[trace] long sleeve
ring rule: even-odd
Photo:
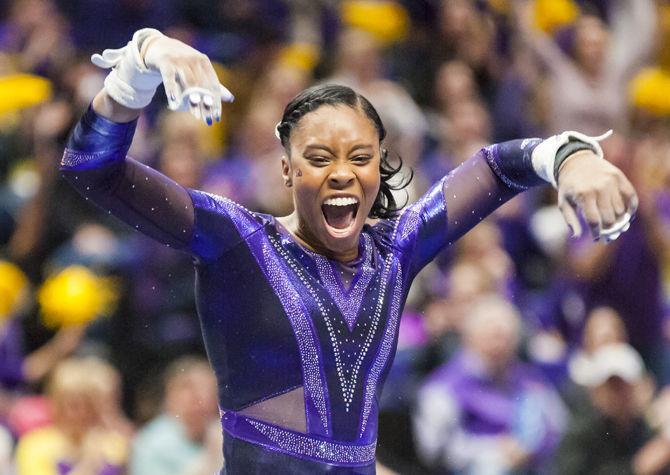
[[[412,265],[411,275],[415,275],[445,247],[451,244],[500,206],[518,193],[545,182],[534,172],[531,161],[531,153],[541,139],[525,139],[506,142],[486,147],[454,170],[437,183],[420,199],[401,214],[393,237],[395,246],[409,253]]]
[[[70,135],[61,164],[61,172],[64,178],[86,198],[107,212],[114,215],[134,228],[167,245],[179,249],[186,250],[193,235],[194,221],[194,211],[192,201],[187,190],[161,173],[126,156],[136,127],[136,121],[122,124],[115,123],[97,115],[90,107]]]
[[[161,173],[126,156],[131,143],[136,123],[117,124],[102,117],[89,108],[75,128],[68,142],[61,164],[61,173],[85,198],[144,234],[170,247],[187,252],[202,260],[214,260],[232,248],[262,226],[262,218],[226,198],[196,190],[185,188]]]

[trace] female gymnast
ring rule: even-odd
[[[232,95],[220,85],[208,58],[185,44],[149,29],[138,31],[126,47],[93,56],[94,64],[112,68],[104,86],[72,133],[61,163],[62,174],[83,196],[140,231],[170,247],[190,253],[194,257],[198,311],[208,355],[217,376],[224,437],[225,473],[374,474],[378,399],[396,347],[398,323],[412,278],[439,252],[518,192],[547,181],[558,187],[559,204],[575,235],[582,232],[577,213],[580,209],[595,239],[610,240],[626,230],[638,198],[624,174],[604,160],[597,140],[572,131],[548,139],[517,140],[487,147],[434,185],[419,201],[402,210],[397,209],[388,180],[397,172],[389,163],[383,144],[385,129],[372,104],[349,88],[331,85],[317,86],[302,92],[287,105],[276,131],[286,153],[280,162],[285,183],[292,191],[295,212],[282,218],[252,212],[224,197],[185,188],[152,169],[126,157],[141,108],[150,102],[159,83],[164,83],[170,109],[188,109],[209,124],[220,119],[222,101],[232,100]]]

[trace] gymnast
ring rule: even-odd
[[[283,177],[293,196],[294,212],[280,218],[250,211],[227,198],[183,187],[149,167],[126,157],[141,109],[150,103],[161,81],[164,85],[170,110],[188,110],[209,125],[220,119],[222,103],[233,99],[231,93],[220,84],[207,56],[150,28],[136,32],[127,46],[92,56],[94,64],[111,69],[105,84],[71,134],[61,164],[62,175],[88,200],[155,240],[194,256],[197,307],[208,356],[217,378],[224,439],[225,473],[374,474],[378,400],[396,348],[399,318],[413,277],[440,252],[517,193],[548,181],[558,189],[559,206],[574,235],[581,233],[580,212],[594,239],[609,241],[627,229],[637,206],[637,195],[627,178],[604,158],[597,139],[570,131],[549,138],[516,140],[486,147],[438,182],[417,202],[401,209],[393,198],[391,179],[399,170],[390,163],[384,145],[385,129],[372,104],[351,89],[335,85],[315,86],[300,93],[287,106],[275,130],[286,154],[280,159]]]

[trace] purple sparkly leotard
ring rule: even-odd
[[[89,108],[71,135],[60,167],[65,178],[90,201],[142,232],[174,248],[191,253],[195,262],[197,305],[209,358],[218,380],[227,473],[374,473],[378,397],[395,351],[399,319],[412,279],[437,253],[518,192],[541,182],[530,166],[530,153],[539,140],[514,141],[488,147],[438,182],[419,201],[403,210],[397,218],[364,226],[359,243],[359,258],[347,267],[353,271],[348,280],[341,275],[342,266],[302,247],[272,216],[255,213],[223,197],[184,188],[154,170],[126,157],[136,123],[116,124],[97,115]]]

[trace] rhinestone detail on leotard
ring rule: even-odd
[[[315,261],[316,267],[322,282],[343,316],[346,322],[350,332],[351,332],[355,324],[360,309],[361,303],[374,274],[375,270],[372,265],[372,240],[367,234],[363,234],[365,259],[362,265],[361,274],[359,278],[351,284],[351,288],[347,291],[344,290],[339,282],[332,265],[325,257],[315,253],[310,253]]]
[[[280,449],[293,454],[328,462],[347,464],[361,464],[372,463],[375,459],[376,442],[364,445],[354,445],[322,440],[291,431],[286,430],[255,420],[248,420],[252,426],[271,441]]]

